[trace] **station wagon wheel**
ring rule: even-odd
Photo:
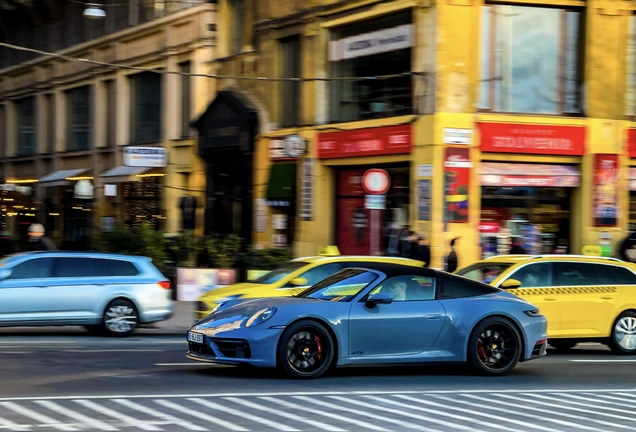
[[[104,312],[102,322],[102,327],[106,334],[112,336],[124,336],[128,335],[136,328],[138,321],[138,313],[134,304],[128,300],[122,299],[117,299],[109,303]]]
[[[612,329],[609,345],[614,352],[620,354],[636,354],[636,313],[632,311],[625,311],[616,320]]]
[[[483,375],[496,376],[504,375],[514,368],[519,361],[521,355],[522,347],[520,335],[514,326],[507,319],[496,317],[488,318],[479,323],[474,329],[469,340],[468,353],[468,361],[475,371]]]
[[[328,370],[334,357],[334,343],[327,329],[321,324],[311,321],[299,321],[287,328],[280,339],[277,353],[279,367],[289,376],[293,378],[308,379],[320,377]]]

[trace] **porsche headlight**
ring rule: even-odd
[[[270,319],[276,313],[277,307],[268,307],[270,308],[265,308],[257,312],[248,319],[246,323],[246,327],[251,328],[249,327],[254,327],[263,323]]]

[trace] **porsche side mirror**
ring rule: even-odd
[[[290,281],[290,285],[298,287],[299,286],[305,286],[309,283],[308,282],[305,278],[298,277],[300,278],[295,278]]]
[[[13,270],[7,269],[2,269],[4,270],[0,270],[0,280],[2,280],[6,279],[11,275],[12,271]]]
[[[375,307],[376,304],[390,304],[393,302],[393,298],[389,294],[383,293],[376,293],[378,294],[373,294],[368,297],[365,303],[367,307],[371,308]]]
[[[509,289],[516,289],[521,287],[522,286],[521,282],[515,279],[509,279],[505,281],[500,285],[500,288],[508,290]]]

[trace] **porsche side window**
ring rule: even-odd
[[[435,299],[436,280],[432,277],[420,276],[398,276],[387,280],[378,287],[373,290],[372,294],[383,292],[392,296],[394,302],[411,301],[426,301]]]
[[[527,265],[511,274],[508,279],[514,279],[521,282],[521,288],[536,288],[553,286],[552,280],[551,263],[543,262],[545,263],[539,263]]]

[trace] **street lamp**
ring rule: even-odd
[[[106,15],[105,11],[101,9],[103,5],[93,3],[89,3],[83,13],[83,17],[90,19],[102,19],[106,17]]]

